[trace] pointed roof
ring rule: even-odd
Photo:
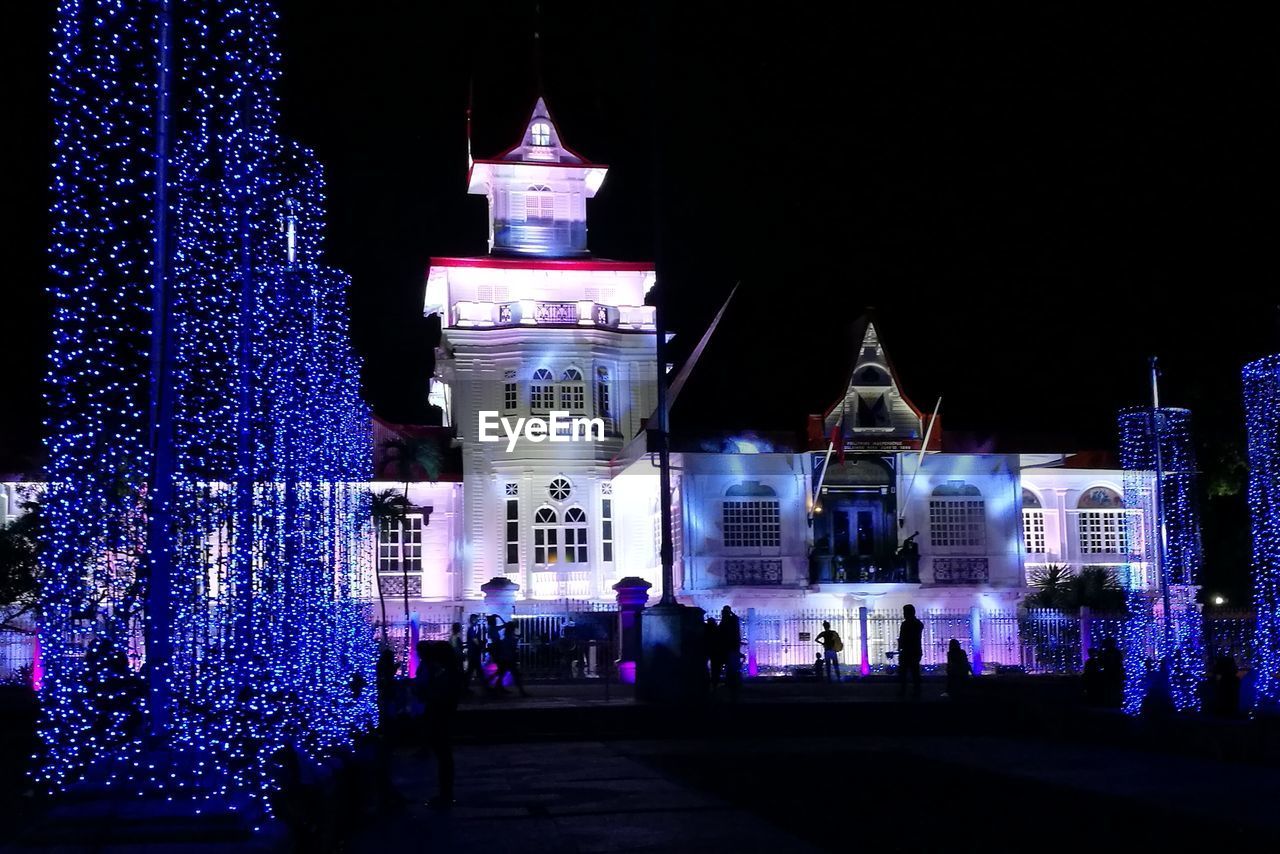
[[[883,447],[894,443],[918,447],[923,438],[927,417],[904,393],[896,371],[880,336],[874,311],[869,309],[855,324],[853,340],[858,342],[844,395],[827,408],[820,418],[821,434],[815,437],[811,427],[811,439],[819,438],[824,444],[838,424],[846,448],[856,450],[858,446]],[[929,445],[936,446],[941,439],[936,427]]]
[[[504,163],[526,163],[544,165],[558,165],[605,168],[603,164],[592,163],[563,143],[557,126],[549,111],[544,98],[539,96],[535,104],[520,141],[515,145],[493,158],[476,160],[475,163],[499,164]]]

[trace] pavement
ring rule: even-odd
[[[373,803],[371,777],[327,805],[332,826],[306,850],[373,852],[482,850],[520,852],[768,852],[844,851],[864,845],[887,851],[1112,850],[1135,843],[1145,849],[1280,848],[1280,763],[1267,762],[1278,730],[1240,722],[1188,721],[1180,729],[1156,731],[1121,715],[1078,707],[1078,685],[1069,682],[987,683],[969,703],[943,700],[939,683],[926,684],[922,701],[899,702],[893,682],[873,681],[841,684],[748,682],[735,703],[724,692],[699,707],[674,709],[637,703],[629,687],[587,683],[530,685],[531,697],[471,695],[458,718],[456,805],[444,812],[425,805],[436,792],[434,760],[407,745],[391,753],[392,784],[405,800],[403,807],[361,817],[356,802]],[[289,850],[278,838],[182,837],[180,825],[146,820],[145,808],[135,829],[100,841],[70,832],[38,842],[29,831],[24,850],[79,852]],[[1215,749],[1179,750],[1198,737]]]
[[[348,841],[351,851],[497,849],[523,852],[846,851],[851,847],[920,851],[1112,849],[1124,841],[1177,850],[1226,844],[1280,850],[1280,770],[1270,766],[1150,752],[1082,738],[1038,737],[1034,720],[1012,728],[992,706],[955,707],[939,699],[936,685],[921,703],[895,703],[893,686],[820,686],[800,693],[756,683],[736,706],[723,702],[687,715],[684,727],[625,697],[604,698],[545,686],[528,699],[481,700],[462,710],[455,808],[439,812],[424,805],[435,792],[434,761],[406,750],[393,757],[393,782],[409,803],[400,813],[367,820]],[[611,717],[619,722],[613,728],[595,723],[578,735],[572,726]]]

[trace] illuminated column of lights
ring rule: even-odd
[[[1252,553],[1255,618],[1254,647],[1252,664],[1255,675],[1255,709],[1273,711],[1280,707],[1280,353],[1247,364],[1242,371],[1250,470],[1248,493],[1252,524]]]
[[[358,396],[359,365],[347,335],[346,275],[320,265],[324,210],[323,179],[311,153],[279,138],[273,87],[280,60],[273,47],[275,12],[265,0],[190,2],[174,6],[175,149],[171,169],[174,256],[170,292],[176,481],[174,501],[170,692],[169,764],[138,763],[143,705],[138,679],[116,665],[138,629],[148,433],[146,401],[149,258],[157,3],[67,2],[60,7],[53,98],[59,133],[54,175],[55,338],[47,394],[50,405],[50,576],[41,641],[47,662],[41,729],[45,749],[37,777],[56,790],[85,777],[133,790],[248,796],[270,812],[272,754],[289,744],[316,760],[349,745],[354,734],[374,723],[374,639],[364,600],[368,509],[360,481],[371,467],[368,415]],[[104,597],[90,656],[80,656],[76,621],[91,593]],[[285,222],[293,223],[294,256],[288,256]]]
[[[1132,605],[1144,609],[1133,628],[1149,632],[1156,666],[1166,668],[1171,698],[1178,711],[1194,710],[1199,707],[1199,690],[1205,674],[1202,617],[1195,597],[1202,558],[1201,537],[1196,494],[1196,467],[1189,410],[1163,407],[1124,409],[1119,416],[1121,462],[1126,471],[1126,503],[1132,511],[1148,503],[1153,516],[1146,528],[1144,564],[1154,569],[1151,615],[1147,618],[1147,606],[1131,595]],[[1147,488],[1141,485],[1159,468],[1160,472]],[[1125,655],[1132,656],[1136,638],[1132,638]],[[1128,696],[1138,686],[1131,684],[1125,687]],[[1136,584],[1128,587],[1136,594]],[[1126,707],[1134,698],[1127,696]]]
[[[48,488],[42,508],[49,525],[44,540],[40,641],[45,671],[39,723],[40,747],[35,773],[38,782],[58,790],[81,781],[91,760],[106,754],[127,757],[133,750],[129,732],[146,709],[140,683],[129,664],[130,641],[140,618],[139,571],[146,473],[149,464],[146,363],[155,179],[152,160],[157,32],[154,11],[137,4],[63,1],[59,5],[52,58],[51,105],[55,126],[51,182],[50,241],[52,340],[45,385]]]

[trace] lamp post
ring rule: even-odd
[[[1168,532],[1164,501],[1164,483],[1165,477],[1160,428],[1159,377],[1158,358],[1154,356],[1150,359],[1152,393],[1151,438],[1156,469],[1155,500],[1155,509],[1157,529],[1156,554],[1158,564],[1163,611],[1162,622],[1165,656],[1170,654],[1172,639],[1172,618],[1167,559],[1168,551]]]

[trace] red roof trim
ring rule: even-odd
[[[626,272],[651,272],[655,270],[654,262],[637,262],[615,261],[600,259],[560,259],[510,258],[489,256],[463,257],[431,257],[430,267],[480,268],[501,269],[609,271]]]
[[[539,166],[569,168],[584,168],[609,169],[607,164],[584,161],[576,162],[546,161],[518,160],[492,159],[472,159],[473,169],[475,164],[518,166]]]

